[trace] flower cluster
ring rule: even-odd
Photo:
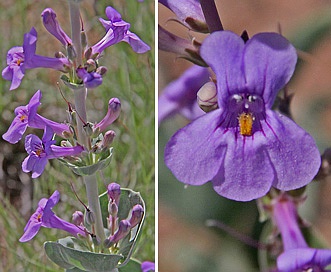
[[[109,198],[108,209],[109,214],[108,221],[108,229],[110,230],[110,234],[104,242],[105,246],[109,248],[115,245],[130,233],[130,231],[140,223],[144,215],[144,211],[143,207],[139,204],[137,204],[133,207],[129,216],[127,219],[123,219],[119,221],[118,213],[119,209],[121,192],[120,185],[116,183],[112,183],[108,185],[107,192]]]
[[[7,52],[7,67],[1,72],[4,79],[11,81],[10,91],[18,88],[25,74],[25,70],[37,68],[48,68],[64,72],[69,74],[69,76],[63,76],[64,82],[74,86],[79,85],[83,85],[87,88],[94,88],[102,84],[102,77],[107,71],[106,67],[99,65],[98,60],[103,52],[106,48],[122,41],[129,43],[135,52],[140,53],[144,53],[151,48],[146,44],[135,34],[129,31],[130,24],[121,19],[121,15],[112,7],[106,7],[107,20],[99,18],[106,31],[105,36],[93,46],[89,46],[85,42],[83,56],[83,64],[77,67],[73,60],[80,52],[76,52],[71,38],[64,32],[56,18],[56,13],[50,8],[46,8],[41,14],[43,24],[47,31],[55,37],[63,45],[66,50],[66,55],[61,52],[56,54],[57,57],[53,58],[42,56],[36,54],[37,32],[34,27],[24,35],[23,45],[14,47]],[[84,30],[82,36],[86,40]],[[72,79],[73,74],[78,75]],[[73,69],[74,73],[70,73]]]

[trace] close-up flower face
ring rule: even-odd
[[[201,185],[211,180],[215,191],[222,196],[239,201],[247,201],[261,197],[267,193],[272,187],[282,190],[291,190],[299,188],[309,183],[318,171],[320,164],[320,154],[312,137],[287,117],[271,109],[276,96],[280,89],[288,82],[294,71],[297,57],[294,47],[284,38],[280,35],[275,33],[261,33],[254,36],[246,43],[240,36],[228,31],[213,33],[203,41],[201,48],[201,56],[215,73],[217,82],[218,109],[204,115],[180,130],[171,138],[165,149],[165,162],[178,180],[191,185]]]

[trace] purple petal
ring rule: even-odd
[[[229,31],[222,31],[218,32],[214,32],[203,41],[200,51],[201,55],[204,60],[212,69],[215,73],[217,78],[218,100],[219,107],[225,107],[225,103],[230,95],[240,93],[245,91],[245,77],[242,68],[242,56],[245,45],[244,41],[237,35]]]
[[[129,43],[132,48],[134,52],[141,54],[146,52],[150,50],[150,46],[149,46],[140,39],[137,35],[133,33],[128,30],[123,40],[123,41]]]
[[[259,198],[268,192],[274,179],[274,170],[269,160],[267,150],[264,145],[265,141],[262,134],[258,132],[254,134],[254,137],[242,137],[241,135],[237,136],[229,130],[223,137],[227,143],[227,149],[224,161],[224,165],[220,167],[219,172],[213,180],[214,190],[219,194],[227,198],[239,201],[248,201]]]
[[[25,62],[26,62],[30,61],[33,56],[35,55],[36,49],[37,35],[37,31],[32,27],[29,33],[24,34],[23,50],[25,58]]]
[[[188,69],[177,79],[173,81],[164,89],[159,97],[158,105],[158,117],[159,123],[172,114],[178,112],[186,113],[186,117],[192,120],[204,114],[204,112],[198,107],[197,100],[197,93],[202,86],[209,80],[209,73],[207,68],[194,65]]]
[[[185,23],[186,19],[188,18],[192,18],[202,23],[205,22],[205,18],[202,11],[199,0],[180,0],[182,1],[174,0],[159,0],[158,2],[162,4],[167,7],[174,12],[181,21]]]
[[[39,159],[34,161],[34,164],[31,170],[32,174],[32,178],[36,178],[40,176],[44,170],[46,165],[48,161],[48,159],[46,158],[39,158]]]
[[[271,107],[278,92],[288,82],[292,75],[296,66],[297,56],[295,48],[281,35],[274,33],[260,33],[253,36],[247,43],[244,50],[244,68],[248,89],[254,91],[254,94],[264,95],[263,96],[267,109]]]
[[[116,21],[120,21],[121,19],[121,14],[116,10],[110,6],[108,6],[105,10],[106,15],[109,20],[113,22]]]
[[[14,119],[7,131],[7,132],[2,135],[2,138],[10,143],[14,144],[21,140],[22,136],[26,130],[27,126],[27,122],[23,122],[18,118],[14,118]]]
[[[42,141],[35,135],[30,134],[26,136],[25,141],[25,148],[28,154],[31,154],[32,151],[34,151],[33,147],[36,146],[42,145]]]
[[[141,266],[142,272],[146,272],[155,271],[155,263],[153,262],[147,261],[143,261],[145,262],[142,262]]]
[[[314,266],[322,269],[327,265],[331,264],[331,250],[322,249],[304,248],[295,249],[289,250],[280,255],[277,259],[277,267],[280,272],[286,272],[301,271],[304,269],[313,268]],[[323,269],[318,271],[324,271]]]
[[[291,120],[285,116],[267,109],[267,124],[262,125],[267,141],[267,147],[270,159],[277,174],[273,186],[281,190],[291,190],[299,188],[308,184],[314,177],[319,169],[321,162],[321,158],[314,139],[306,132]]]
[[[22,236],[19,240],[21,242],[25,242],[31,240],[38,232],[42,224],[41,220],[40,222],[37,222],[33,221],[30,219],[34,216],[32,215],[24,230],[24,234]]]
[[[19,87],[24,76],[24,69],[20,66],[15,66],[17,67],[13,67],[12,71],[13,73],[12,82],[9,90],[13,90]]]
[[[56,190],[50,197],[47,202],[45,206],[44,207],[44,215],[46,219],[48,216],[48,211],[49,211],[58,203],[60,199],[60,195],[59,191]]]
[[[197,119],[178,131],[169,141],[165,149],[165,163],[170,169],[179,181],[192,185],[201,185],[209,181],[214,178],[223,162],[226,150],[226,146],[222,138],[222,131],[218,128],[219,122],[220,110],[215,110]]]

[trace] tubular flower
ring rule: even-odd
[[[101,53],[108,47],[120,42],[123,41],[128,43],[136,53],[146,53],[151,48],[146,44],[135,34],[129,31],[130,24],[121,19],[121,15],[112,7],[108,6],[105,11],[109,21],[105,20],[101,18],[99,19],[102,24],[106,30],[106,34],[98,43],[91,47],[92,49],[92,54]]]
[[[67,147],[62,147],[54,145],[56,141],[52,140],[53,136],[53,131],[50,127],[46,126],[42,140],[40,140],[37,136],[30,134],[26,136],[25,141],[25,149],[29,155],[24,160],[22,164],[22,170],[27,173],[32,171],[32,178],[36,178],[41,175],[49,159],[60,158],[58,157],[74,156],[79,154],[85,149],[81,146]]]
[[[282,198],[276,199],[276,201],[273,205],[273,219],[281,234],[284,247],[284,251],[277,259],[277,267],[279,272],[290,272],[313,271],[330,271],[324,269],[331,264],[331,250],[310,248],[307,244],[298,225],[298,219],[297,208],[294,202],[286,196]]]
[[[10,88],[12,90],[18,88],[24,76],[26,69],[41,68],[49,68],[62,71],[63,70],[70,66],[70,62],[65,58],[51,58],[38,55],[35,54],[36,49],[37,35],[36,29],[32,28],[29,33],[24,34],[24,39],[23,46],[14,47],[9,50],[7,54],[7,67],[2,71],[2,75],[5,80],[12,81]]]
[[[158,120],[159,124],[168,117],[172,114],[179,112],[188,119],[193,120],[205,113],[200,109],[197,102],[197,93],[200,88],[209,80],[209,73],[207,68],[198,66],[195,65],[188,69],[181,77],[176,80],[172,82],[164,89],[159,98],[158,103]]]
[[[37,113],[38,106],[41,104],[40,102],[42,94],[40,90],[38,90],[29,101],[28,105],[24,106],[20,106],[15,109],[15,115],[16,115],[6,133],[3,134],[2,138],[7,141],[13,144],[18,142],[22,137],[27,127],[37,128],[40,129],[44,129],[46,125],[52,128],[55,133],[61,136],[64,131],[70,132],[68,125],[54,122],[43,117],[38,114]]]
[[[117,98],[111,98],[109,101],[107,114],[106,115],[100,122],[95,125],[94,124],[94,129],[99,129],[99,131],[103,131],[119,117],[121,109],[121,104],[119,99]]]
[[[38,232],[41,227],[52,228],[60,229],[66,231],[75,236],[79,235],[86,236],[85,232],[75,225],[68,222],[56,216],[52,210],[52,209],[58,202],[60,198],[60,193],[56,190],[49,199],[44,198],[39,201],[38,206],[34,214],[30,218],[27,224],[24,229],[24,233],[19,240],[21,242],[26,242],[32,239]]]
[[[50,8],[46,8],[41,14],[43,23],[48,32],[52,34],[55,37],[65,46],[72,44],[72,40],[71,39],[63,30],[59,24],[56,18],[56,13]]]
[[[211,180],[215,191],[222,196],[239,201],[247,201],[258,198],[266,194],[272,186],[281,190],[291,190],[304,186],[310,182],[318,171],[321,161],[319,152],[313,139],[310,135],[288,118],[270,109],[279,90],[288,82],[294,71],[297,57],[294,47],[283,37],[275,33],[261,33],[254,36],[246,43],[237,35],[229,31],[213,32],[203,43],[201,47],[201,56],[216,74],[217,84],[218,109],[210,112],[195,120],[177,132],[169,141],[165,150],[165,163],[181,182],[192,185],[201,185]]]

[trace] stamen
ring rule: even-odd
[[[239,124],[240,134],[244,136],[251,136],[252,134],[252,129],[254,118],[252,114],[244,112],[240,114],[238,118],[239,122]]]

